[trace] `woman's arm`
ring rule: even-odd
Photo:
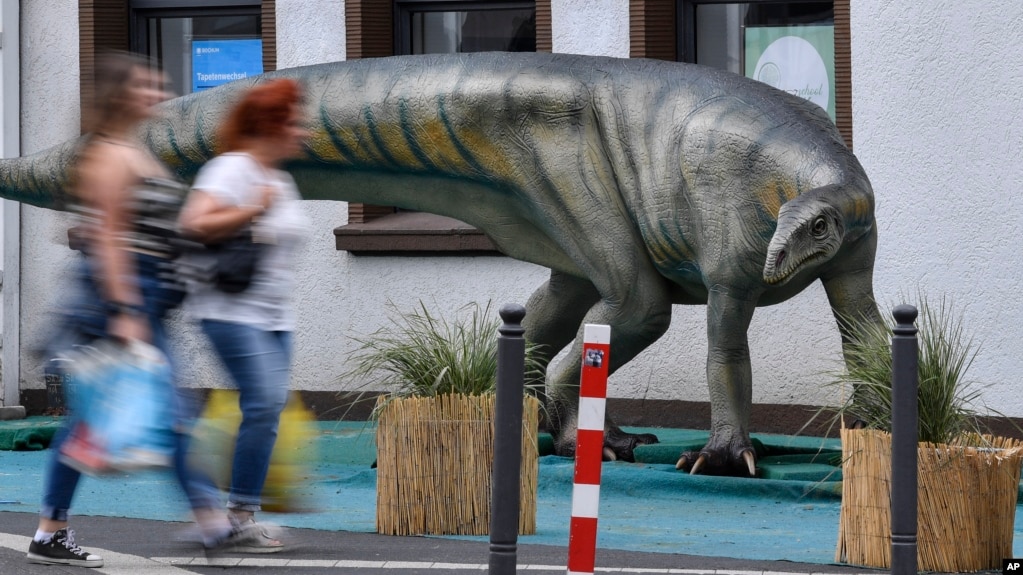
[[[131,228],[130,195],[137,179],[132,168],[132,158],[125,151],[100,144],[83,157],[78,169],[76,193],[84,204],[96,210],[98,221],[91,234],[90,255],[93,259],[101,293],[113,312],[108,332],[115,338],[149,340],[149,331],[141,312],[143,300],[138,288],[137,270],[124,242]]]
[[[266,186],[261,191],[260,203],[248,205],[226,205],[219,202],[214,196],[199,189],[192,190],[179,219],[179,225],[185,234],[204,243],[213,243],[228,238],[245,225],[264,213],[272,203],[275,190],[270,186]]]

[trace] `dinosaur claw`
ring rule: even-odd
[[[603,451],[603,457],[604,461],[615,461],[618,459],[616,453],[609,447],[604,446]]]
[[[755,459],[752,452],[748,450],[745,450],[742,455],[747,465],[751,477],[756,477]]]
[[[697,474],[700,468],[702,467],[706,460],[706,455],[701,454],[693,465],[690,471],[690,474]]]
[[[676,469],[679,470],[683,469],[683,468],[688,461],[688,458],[684,455],[678,459],[678,460],[676,464]]]

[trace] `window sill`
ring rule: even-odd
[[[501,253],[488,237],[479,230],[458,220],[442,216],[420,212],[399,212],[376,218],[369,222],[349,224],[335,228],[336,249],[350,252],[357,255],[396,255],[400,254],[439,255],[500,255]]]

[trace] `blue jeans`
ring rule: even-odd
[[[260,510],[261,496],[278,430],[280,418],[288,397],[292,338],[291,331],[267,331],[243,324],[214,320],[201,320],[202,327],[239,392],[239,405],[242,417],[235,445],[228,508],[254,512]]]
[[[51,340],[46,347],[47,357],[52,358],[74,345],[84,344],[106,336],[108,313],[90,268],[90,262],[84,257],[79,263],[74,278],[74,287],[71,297],[61,308],[59,315],[60,334]],[[188,439],[187,428],[195,413],[194,407],[179,389],[175,395],[174,469],[177,479],[188,499],[192,509],[220,508],[219,492],[210,478],[187,465]],[[138,254],[136,260],[139,277],[139,288],[142,295],[144,312],[148,319],[153,345],[165,353],[173,366],[174,362],[168,348],[164,320],[167,311],[177,305],[183,296],[177,289],[169,288],[161,278],[163,259]],[[62,463],[58,456],[60,447],[70,431],[64,426],[54,437],[50,445],[50,456],[44,481],[41,514],[44,518],[67,522],[72,501],[81,476],[80,472]]]

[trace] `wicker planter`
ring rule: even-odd
[[[922,571],[969,572],[1001,568],[1003,558],[1012,557],[1014,520],[1023,454],[1023,442],[1004,438],[989,438],[995,447],[990,449],[920,443],[918,451],[918,517],[917,540],[918,569]],[[883,431],[843,429],[843,490],[836,561],[876,568],[890,568],[891,553],[890,483],[891,479],[891,436]]]
[[[376,438],[377,448],[377,533],[403,535],[435,534],[482,535],[489,533],[490,521],[491,469],[493,456],[495,395],[470,396],[452,394],[433,397],[381,398]],[[524,398],[519,528],[519,534],[534,534],[536,529],[536,502],[538,463],[537,435],[539,403],[534,397]]]

